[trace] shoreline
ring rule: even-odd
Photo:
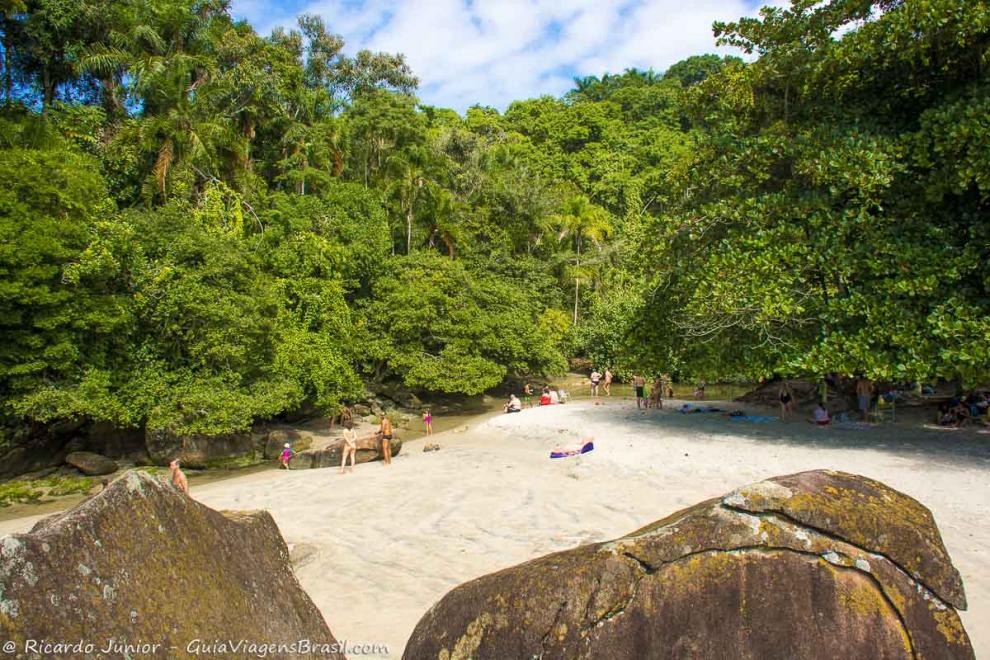
[[[437,452],[421,452],[423,436],[412,438],[390,468],[376,462],[359,465],[353,474],[339,476],[335,468],[289,471],[266,470],[193,487],[193,497],[216,510],[268,509],[290,548],[296,575],[338,638],[389,643],[392,657],[399,657],[414,624],[448,590],[471,579],[553,552],[620,537],[681,509],[763,478],[819,468],[842,470],[875,478],[919,500],[933,512],[945,543],[965,583],[970,609],[960,613],[978,657],[990,654],[990,604],[990,576],[985,575],[990,548],[990,437],[897,426],[857,431],[815,428],[802,421],[747,425],[713,414],[680,414],[670,409],[637,411],[633,399],[614,396],[598,407],[589,398],[506,416],[492,410],[429,439],[443,447]],[[594,435],[596,450],[579,457],[549,460],[553,446]],[[27,530],[29,518],[0,524],[0,534]]]

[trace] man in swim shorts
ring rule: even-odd
[[[868,412],[874,388],[872,381],[863,377],[859,377],[856,382],[856,391],[858,407],[861,413],[863,422],[868,421]]]
[[[599,384],[601,379],[601,374],[595,368],[590,375],[591,387],[591,393],[593,397],[597,397],[598,395]]]
[[[646,381],[644,377],[638,374],[633,376],[632,383],[635,391],[637,406],[638,410],[645,402],[645,389]]]

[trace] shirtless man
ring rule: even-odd
[[[604,372],[603,388],[606,396],[610,397],[610,389],[613,379],[613,375],[609,368],[606,368]]]
[[[189,496],[189,488],[186,476],[183,473],[180,468],[178,459],[175,459],[170,462],[169,466],[171,473],[171,481],[172,485],[185,494]]]
[[[390,444],[394,434],[392,423],[386,415],[382,413],[379,431],[381,436],[383,460],[385,465],[391,465],[391,448]]]
[[[645,402],[645,391],[646,379],[642,376],[637,374],[633,376],[632,383],[635,391],[637,406],[638,410]]]
[[[863,377],[859,377],[856,382],[856,386],[857,404],[862,416],[863,422],[868,421],[869,406],[871,401],[874,389],[873,384],[870,380]]]
[[[356,433],[353,429],[353,425],[350,419],[343,423],[344,429],[342,433],[343,444],[342,449],[342,457],[339,472],[342,475],[345,471],[345,466],[349,455],[352,462],[348,471],[353,472],[356,459],[356,447],[357,437]]]

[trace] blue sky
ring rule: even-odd
[[[349,53],[361,49],[403,53],[421,81],[419,95],[424,103],[462,110],[475,103],[504,109],[510,101],[547,94],[559,95],[571,88],[574,76],[597,75],[632,67],[662,70],[684,57],[707,52],[731,53],[731,49],[715,49],[711,23],[756,14],[760,4],[785,4],[785,0],[758,3],[751,0],[392,0],[233,0],[233,15],[246,19],[263,35],[276,26],[293,27],[298,14],[311,13],[323,16],[330,30],[343,36]]]

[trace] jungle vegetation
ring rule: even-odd
[[[477,394],[513,378],[559,373],[577,356],[622,372],[637,368],[715,379],[838,373],[892,380],[985,380],[990,372],[990,7],[985,0],[803,0],[714,28],[714,41],[740,48],[748,57],[693,56],[662,72],[634,69],[579,79],[567,95],[515,101],[504,112],[478,105],[461,114],[417,101],[417,79],[400,53],[345,53],[343,40],[317,16],[301,16],[297,29],[262,35],[232,17],[224,0],[1,0],[0,5],[0,425],[15,430],[77,418],[209,434],[230,431],[311,403],[331,413],[370,384],[388,382],[426,393]]]

